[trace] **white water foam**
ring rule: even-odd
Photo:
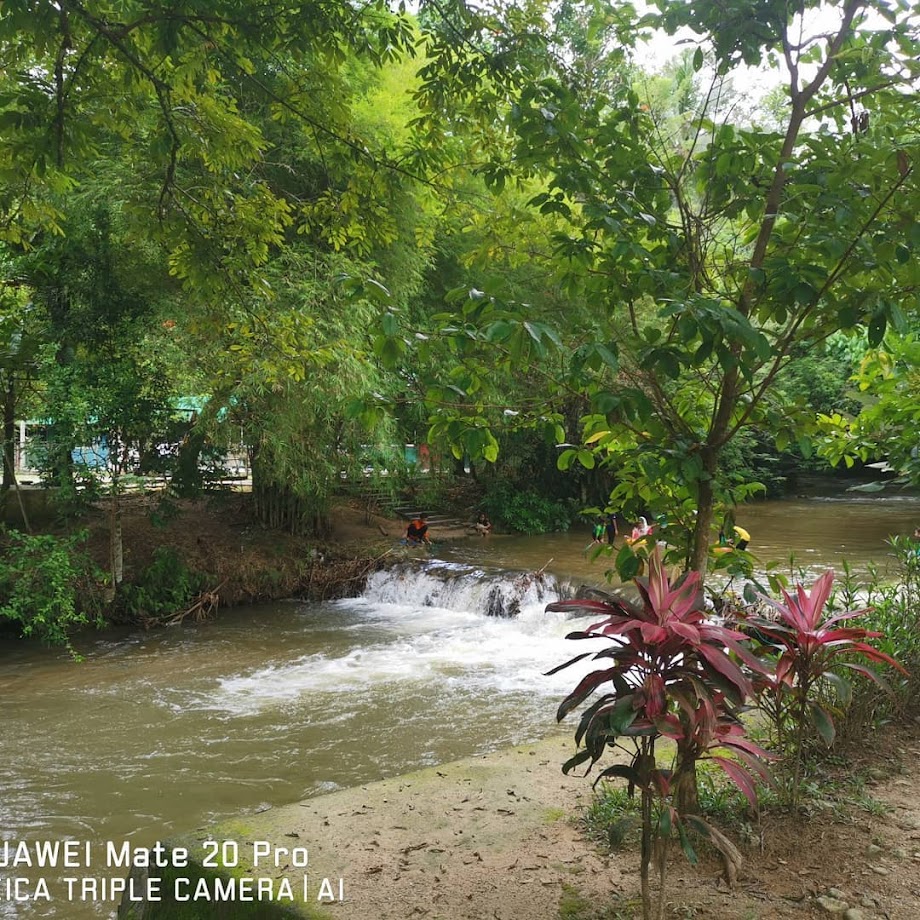
[[[326,721],[353,701],[384,690],[401,695],[436,687],[466,694],[524,693],[560,699],[591,665],[571,668],[549,678],[543,673],[580,652],[600,649],[599,645],[567,641],[564,635],[581,625],[558,613],[546,613],[545,606],[558,598],[558,586],[549,578],[537,579],[530,575],[492,575],[476,570],[428,566],[417,570],[401,569],[378,574],[372,578],[363,597],[337,603],[358,620],[347,628],[351,648],[339,655],[321,651],[221,679],[217,688],[200,696],[191,707],[245,715],[284,705],[307,705],[311,717]],[[486,611],[498,607],[517,610],[517,616],[489,616]],[[311,706],[321,695],[328,705]]]
[[[370,601],[417,606],[435,606],[452,610],[473,612],[494,616],[517,616],[522,609],[545,604],[559,599],[560,589],[554,577],[545,573],[489,574],[482,570],[445,563],[432,563],[425,565],[407,565],[374,573],[369,579],[363,597]]]

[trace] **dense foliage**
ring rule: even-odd
[[[803,354],[818,353],[835,334],[868,330],[870,344],[878,344],[889,327],[903,332],[914,285],[915,134],[907,125],[913,108],[913,37],[909,20],[892,15],[876,29],[860,3],[843,4],[832,27],[819,29],[800,21],[802,12],[750,6],[745,15],[725,20],[714,5],[660,4],[665,26],[691,28],[702,41],[676,85],[689,89],[666,98],[623,66],[599,86],[573,80],[568,58],[544,60],[542,74],[516,96],[507,116],[509,147],[490,175],[543,181],[527,204],[538,213],[529,224],[536,239],[547,224],[548,248],[531,247],[532,261],[545,264],[568,295],[596,306],[592,341],[572,340],[566,323],[540,324],[534,310],[505,298],[470,295],[442,329],[461,351],[472,338],[501,346],[517,365],[560,368],[534,423],[563,419],[552,403],[571,387],[591,400],[581,420],[581,443],[560,455],[560,463],[630,469],[618,501],[660,496],[675,520],[689,520],[688,503],[694,512],[684,563],[701,570],[705,568],[715,505],[745,498],[751,485],[724,476],[723,453],[747,426],[769,431],[779,447],[794,442],[808,454],[815,429],[814,406],[791,399],[795,387],[779,388],[783,375]],[[772,65],[783,59],[787,110],[741,120],[725,76],[740,63]],[[465,386],[470,395],[487,385],[479,374]],[[465,364],[468,376],[476,372],[475,356]],[[467,405],[481,416],[479,399]]]
[[[912,477],[917,260],[916,9],[908,3],[850,0],[821,12],[815,0],[793,7],[743,0],[727,18],[720,4],[659,1],[648,12],[593,2],[421,3],[414,15],[383,2],[209,3],[34,3],[14,0],[0,11],[0,387],[4,402],[4,489],[14,488],[11,457],[17,419],[45,421],[46,479],[75,498],[104,485],[110,512],[112,585],[121,584],[119,505],[123,479],[158,457],[178,495],[205,485],[200,458],[229,444],[252,459],[255,509],[264,525],[322,534],[334,491],[361,476],[361,456],[423,442],[478,474],[494,515],[525,531],[563,528],[580,507],[667,514],[676,562],[703,572],[721,509],[765,492],[773,495],[817,454],[849,464],[887,458]],[[641,49],[650,32],[693,35],[693,47],[659,67]],[[105,439],[108,463],[85,480],[73,460],[74,447]],[[745,67],[757,65],[775,85],[762,99],[744,95]],[[201,404],[173,445],[180,396]]]
[[[0,534],[3,544],[0,556],[0,617],[15,624],[22,636],[34,638],[49,644],[68,645],[70,633],[74,628],[99,620],[101,613],[102,574],[92,562],[83,544],[86,534],[78,532],[63,538],[47,535],[32,536],[11,530]]]

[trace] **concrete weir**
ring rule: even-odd
[[[574,883],[587,894],[610,892],[611,872],[591,846],[584,843],[570,818],[591,799],[591,780],[561,774],[561,765],[574,751],[570,734],[557,734],[535,744],[487,754],[348,789],[219,824],[188,837],[167,842],[169,855],[156,867],[134,869],[134,900],[124,897],[117,916],[123,920],[236,920],[240,918],[367,918],[401,920],[412,917],[473,918],[499,916],[508,920],[557,915],[560,895]],[[158,882],[152,898],[143,896],[150,879]]]

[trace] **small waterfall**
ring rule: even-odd
[[[518,616],[524,608],[547,604],[569,595],[567,586],[560,584],[554,576],[543,571],[527,572],[487,571],[483,569],[436,561],[404,563],[375,573],[369,578],[363,597],[370,602],[441,608],[506,618]]]

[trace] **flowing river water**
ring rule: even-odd
[[[477,537],[438,548],[434,559],[374,575],[362,597],[327,603],[288,602],[221,612],[217,621],[151,632],[124,630],[83,635],[77,644],[84,660],[19,642],[0,649],[0,691],[3,697],[0,863],[3,841],[128,841],[139,846],[196,829],[217,818],[258,810],[539,737],[553,730],[555,709],[578,675],[571,670],[546,678],[544,672],[582,650],[563,638],[574,624],[544,610],[563,582],[602,585],[609,560],[587,561],[585,532],[539,537]],[[875,498],[778,501],[742,508],[737,521],[752,533],[752,549],[763,561],[795,559],[813,572],[848,559],[858,571],[872,561],[884,569],[888,561],[887,536],[911,533],[920,522],[920,499]],[[0,868],[0,918],[112,916],[113,901],[13,901],[6,896],[4,878],[37,873]],[[522,576],[546,568],[547,578]]]

